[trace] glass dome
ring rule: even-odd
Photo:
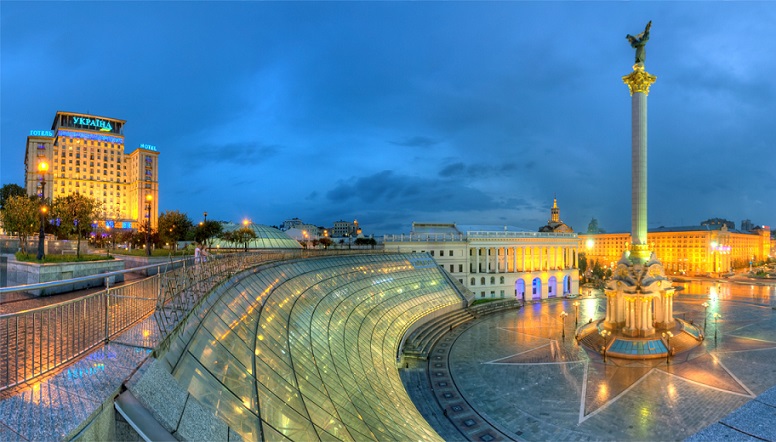
[[[248,249],[297,249],[302,248],[300,243],[283,232],[273,227],[252,223],[246,225],[255,232],[257,238],[249,240],[248,245]],[[244,245],[226,241],[215,237],[212,242],[212,248],[243,248]],[[233,231],[242,228],[243,224],[226,223],[222,225],[223,233]]]

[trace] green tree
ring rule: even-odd
[[[3,209],[7,200],[12,196],[27,196],[24,188],[16,184],[4,184],[0,189],[0,209]]]
[[[360,237],[355,239],[354,244],[358,246],[371,246],[372,249],[374,249],[377,243],[375,239],[373,238],[366,238]]]
[[[189,217],[185,214],[176,210],[162,212],[159,216],[158,225],[158,231],[163,241],[173,243],[173,250],[177,250],[177,242],[185,239],[188,231],[192,228],[193,224]]]
[[[319,243],[325,248],[323,249],[328,249],[333,243],[333,242],[330,238],[324,237],[319,239]]]
[[[80,258],[80,248],[81,238],[89,235],[92,230],[92,222],[100,217],[101,213],[101,203],[95,199],[79,193],[72,193],[64,197],[56,199],[54,206],[54,215],[59,219],[60,227],[60,232],[66,235],[73,233],[76,235],[77,243],[77,257]]]
[[[24,196],[12,195],[6,200],[4,208],[0,212],[4,227],[6,231],[15,233],[19,237],[19,242],[22,252],[26,253],[27,239],[38,230],[40,221],[40,204],[37,198],[31,198]]]
[[[244,226],[231,232],[235,243],[244,245],[244,249],[247,253],[248,245],[251,239],[255,239],[257,236],[254,230],[247,226]]]
[[[197,225],[194,230],[194,235],[195,241],[202,243],[207,243],[207,246],[210,247],[211,239],[220,236],[223,231],[223,227],[221,223],[216,221],[204,221]]]

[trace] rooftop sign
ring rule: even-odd
[[[140,144],[140,148],[153,151],[158,151],[157,147],[155,145],[145,144]]]

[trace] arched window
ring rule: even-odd
[[[490,279],[490,284],[493,284],[491,285],[495,284],[495,277],[492,276]]]
[[[482,277],[481,280],[481,285],[485,285],[486,284],[485,279],[485,277]]]
[[[474,286],[476,281],[476,280],[473,276],[471,279],[470,285]]]
[[[500,278],[500,284],[504,284],[505,280],[505,279],[502,275]]]

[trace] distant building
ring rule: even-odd
[[[281,224],[280,229],[282,231],[286,231],[290,229],[295,228],[305,223],[301,219],[297,218],[293,218],[291,219],[286,220]]]
[[[330,230],[330,237],[356,237],[362,234],[361,228],[360,228],[357,219],[352,222],[344,221],[345,220],[335,221],[333,226]]]
[[[539,228],[539,232],[571,233],[573,233],[573,229],[569,226],[562,222],[560,218],[560,210],[557,204],[557,200],[555,197],[553,200],[553,205],[551,209],[551,216],[547,224]]]
[[[443,223],[413,223],[410,234],[386,235],[384,239],[385,250],[406,253],[428,253],[436,260],[437,264],[475,294],[477,298],[516,298],[520,300],[537,300],[579,293],[578,252],[579,239],[575,233],[536,232],[509,226],[467,226]]]
[[[743,232],[748,232],[752,231],[755,227],[755,225],[748,219],[746,219],[741,221],[741,226],[740,230]]]
[[[759,262],[767,260],[771,252],[770,230],[768,226],[763,226],[748,233],[728,228],[727,222],[698,226],[676,227],[662,227],[648,231],[647,240],[651,250],[655,252],[663,264],[667,274],[723,274],[735,269],[749,266],[749,262]],[[586,234],[579,234],[580,252],[585,254],[589,262],[596,261],[613,269],[626,250],[630,249],[631,232],[626,233]]]
[[[728,230],[735,230],[735,222],[731,221],[720,218],[711,218],[700,223],[701,226],[721,226],[723,225],[727,226]]]
[[[25,161],[25,182],[28,195],[40,194],[40,175],[37,167],[43,160],[50,166],[45,174],[45,197],[55,200],[75,192],[94,198],[102,204],[104,219],[114,228],[137,228],[139,222],[144,222],[149,213],[147,207],[150,203],[150,220],[152,226],[156,226],[159,200],[158,151],[154,145],[142,144],[129,154],[125,153],[124,120],[79,113],[61,112],[56,113],[50,130],[32,130],[27,138]]]

